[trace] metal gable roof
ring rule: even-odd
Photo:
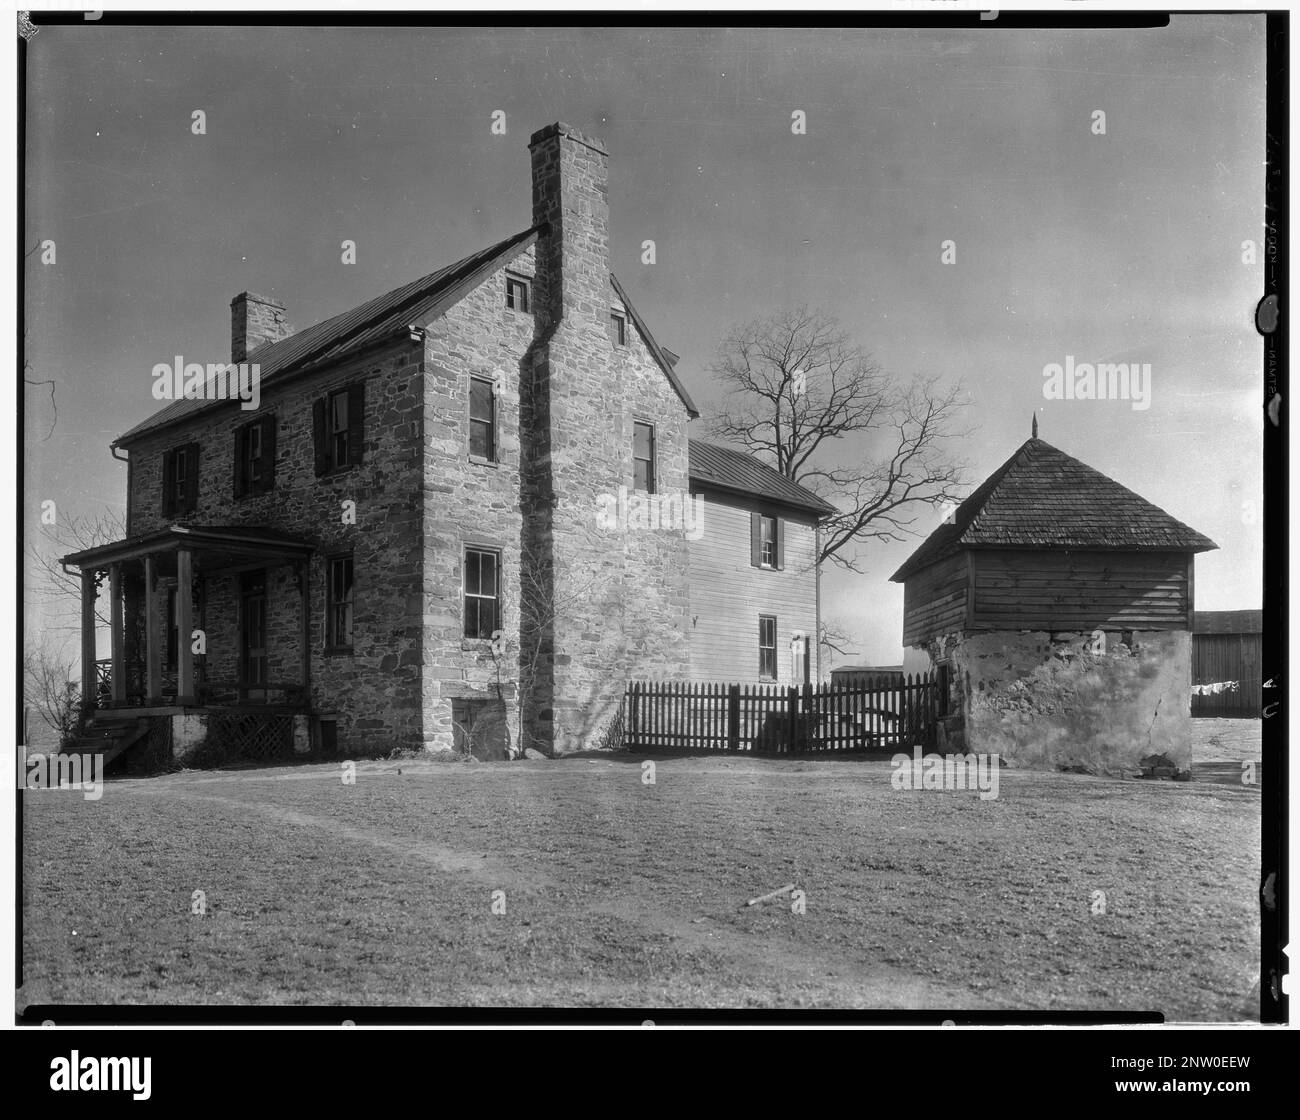
[[[300,331],[283,340],[261,346],[247,358],[258,363],[263,388],[290,374],[361,350],[372,343],[404,330],[415,313],[448,297],[459,298],[463,287],[472,287],[477,278],[497,268],[503,258],[516,253],[540,232],[535,228],[520,233],[334,317]],[[175,400],[113,441],[116,447],[209,409],[234,406],[235,402],[200,399]]]
[[[692,484],[758,497],[811,512],[822,518],[837,512],[835,508],[810,491],[759,460],[749,453],[713,443],[693,439],[689,442],[690,478]]]
[[[967,547],[1011,547],[1200,552],[1218,548],[1214,542],[1102,473],[1035,437],[1027,441],[956,509],[952,523],[941,525],[925,540],[890,579],[898,583],[917,570]]]

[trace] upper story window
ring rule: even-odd
[[[468,638],[490,638],[499,627],[500,613],[500,554],[493,550],[466,547],[464,566],[464,636]]]
[[[634,424],[634,488],[649,493],[655,493],[655,430],[653,425],[637,420]]]
[[[777,679],[777,656],[776,643],[777,621],[775,616],[759,615],[759,679],[772,680]]]
[[[321,475],[362,463],[363,454],[364,422],[364,383],[357,383],[331,392],[313,403],[313,426],[315,449],[315,474]]]
[[[617,347],[625,347],[627,343],[627,329],[626,316],[620,311],[611,311],[609,319],[609,336],[612,343]]]
[[[469,414],[470,418],[470,455],[475,458],[495,462],[497,454],[496,403],[496,386],[494,381],[473,376],[470,380]]]
[[[526,313],[530,311],[531,306],[529,281],[521,277],[507,275],[505,280],[506,304],[509,309]]]
[[[775,518],[763,516],[760,520],[761,548],[760,562],[765,567],[775,568],[777,561],[777,523]]]
[[[173,516],[193,512],[198,506],[199,457],[199,443],[193,442],[169,450],[163,455],[162,516]]]
[[[234,493],[236,498],[269,491],[274,488],[275,474],[275,447],[276,425],[274,416],[265,416],[241,427],[235,433]]]
[[[352,554],[328,557],[327,565],[326,648],[333,650],[351,650],[353,643],[354,591]]]
[[[751,516],[751,566],[775,570],[782,570],[784,566],[784,523],[779,517],[753,512]]]

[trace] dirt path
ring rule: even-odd
[[[724,956],[749,976],[765,976],[774,984],[800,985],[818,989],[822,1005],[900,1009],[955,1007],[974,1009],[991,1005],[987,998],[966,990],[943,986],[877,961],[868,965],[828,949],[810,948],[774,933],[749,933],[730,927],[723,911],[688,915],[664,906],[650,906],[635,896],[622,894],[579,907],[583,912],[611,917],[637,930],[654,932],[671,939],[676,948],[702,949]],[[164,792],[190,801],[217,804],[233,812],[254,813],[286,826],[318,830],[334,839],[365,845],[400,858],[420,860],[444,873],[470,875],[488,890],[504,889],[512,897],[553,898],[571,885],[531,869],[526,873],[500,857],[477,854],[424,841],[414,844],[395,841],[375,831],[344,824],[335,818],[314,816],[265,800],[196,792],[184,786],[204,784],[213,779],[165,779],[152,785],[140,783],[136,790],[147,795]],[[576,981],[585,999],[592,996],[585,979]],[[762,905],[785,906],[789,901],[780,899]],[[630,993],[623,987],[618,994],[624,1000]]]

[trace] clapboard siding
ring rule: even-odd
[[[1030,629],[1056,631],[1094,629],[1189,629],[1191,556],[1186,553],[1124,552],[1056,550],[974,550],[970,551],[974,593],[969,629]]]
[[[814,518],[704,491],[703,528],[701,539],[690,541],[691,667],[693,680],[758,682],[758,620],[760,613],[776,616],[778,683],[796,683],[790,637],[798,630],[808,635],[812,680],[818,680],[816,633],[817,625],[816,547]],[[784,570],[774,571],[750,566],[750,515],[757,508],[784,521]]]
[[[906,579],[904,590],[904,622],[903,645],[918,647],[931,638],[963,629],[967,603],[967,559],[963,551],[918,571]]]

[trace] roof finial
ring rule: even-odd
[[[1036,439],[1038,438],[1038,422],[1036,412],[1032,416],[1032,433],[1031,438]]]

